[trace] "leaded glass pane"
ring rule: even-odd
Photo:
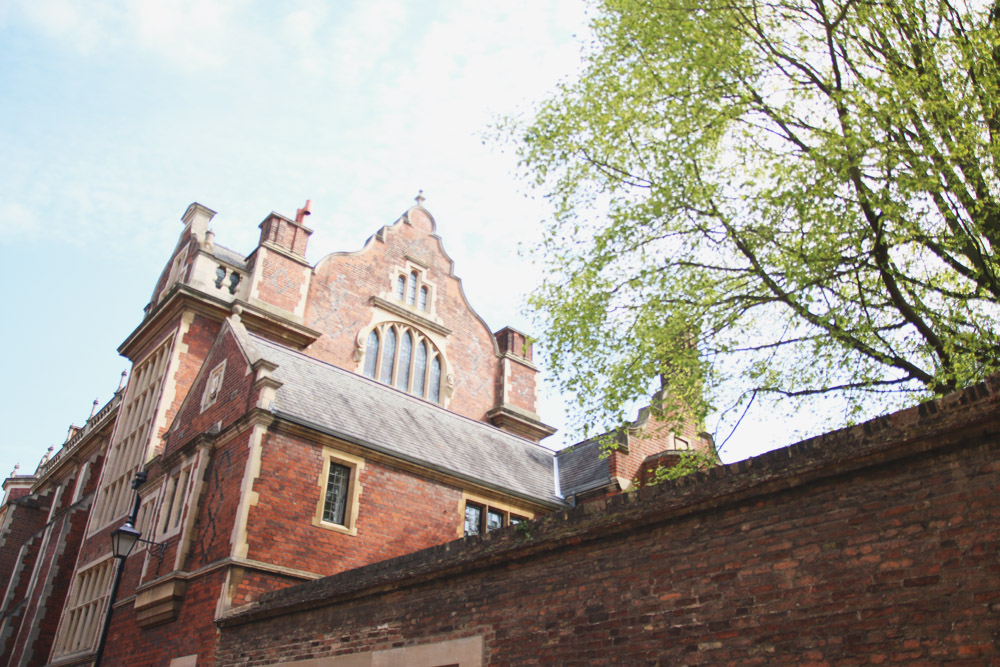
[[[365,356],[365,360],[364,375],[373,379],[376,377],[376,373],[379,345],[379,337],[377,332],[374,328],[370,333],[368,337]]]
[[[420,310],[425,311],[427,310],[428,296],[428,289],[426,286],[422,286],[420,290],[420,295],[419,306]]]
[[[385,343],[382,358],[381,374],[380,381],[386,384],[391,384],[395,359],[397,336],[394,328],[390,327],[386,330]]]
[[[503,514],[498,511],[490,509],[487,514],[487,531],[491,531],[503,527]]]
[[[483,507],[467,502],[465,510],[465,536],[481,534],[482,517]]]
[[[413,393],[420,396],[425,396],[425,386],[427,359],[427,346],[425,342],[421,342],[417,347],[416,357],[414,367]]]
[[[431,363],[430,384],[429,388],[430,400],[436,403],[440,402],[441,363],[439,358],[435,357]]]
[[[330,467],[324,505],[323,519],[336,524],[345,525],[347,497],[350,475],[350,468],[331,462]]]
[[[399,359],[399,369],[397,373],[397,378],[396,387],[403,390],[407,390],[409,386],[410,364],[412,353],[413,340],[411,335],[408,331],[403,337],[401,343]]]
[[[407,303],[410,305],[414,305],[415,301],[416,290],[417,280],[418,277],[416,272],[411,272],[409,278],[409,282],[407,294]]]
[[[405,290],[406,278],[401,275],[397,277],[396,290],[396,296],[401,302],[403,299],[405,294]]]

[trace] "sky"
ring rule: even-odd
[[[0,369],[0,475],[7,476],[17,462],[30,475],[49,445],[59,448],[70,424],[83,425],[96,398],[102,406],[113,394],[128,363],[115,349],[141,321],[143,308],[181,230],[180,217],[193,200],[215,210],[215,242],[246,254],[257,244],[259,222],[272,210],[291,217],[307,198],[313,200],[309,260],[314,264],[331,251],[357,250],[380,227],[395,221],[421,189],[471,304],[494,331],[509,325],[531,334],[534,327],[522,308],[524,297],[538,282],[539,270],[517,251],[537,239],[547,204],[517,175],[516,158],[492,130],[500,117],[524,117],[559,81],[575,74],[588,30],[584,3],[573,0],[407,2],[386,0],[263,3],[239,0],[106,0],[78,4],[67,0],[0,0],[0,279],[6,288]],[[792,442],[759,418],[755,430],[727,445],[724,460],[734,460]],[[545,443],[555,448],[576,441],[566,422],[567,406],[548,383],[540,410],[543,420],[563,430]]]

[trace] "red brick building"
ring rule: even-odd
[[[1000,665],[1000,377],[996,377],[948,397],[750,459],[633,492],[592,500],[516,527],[443,545],[272,593],[221,618],[217,665],[309,667],[540,665]]]
[[[213,665],[220,636],[216,620],[272,591],[516,524],[629,488],[644,464],[689,448],[711,449],[711,443],[690,425],[674,430],[660,428],[647,410],[617,437],[620,447],[605,459],[596,440],[554,454],[538,442],[554,431],[537,414],[536,373],[529,339],[510,327],[493,332],[468,304],[430,214],[419,201],[393,224],[379,229],[358,252],[334,253],[313,266],[306,258],[308,205],[292,219],[272,212],[260,224],[260,242],[246,257],[217,244],[208,226],[215,212],[195,203],[186,210],[178,242],[152,293],[141,322],[118,349],[132,364],[127,384],[32,475],[14,475],[5,482],[0,517],[0,665],[73,665],[93,663],[118,561],[111,556],[109,537],[133,514],[144,539],[125,561],[111,620],[105,665]]]

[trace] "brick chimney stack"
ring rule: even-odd
[[[271,245],[300,257],[305,257],[309,238],[313,230],[306,227],[300,222],[296,222],[277,213],[273,212],[259,224],[261,231],[259,245]]]
[[[510,327],[506,327],[495,334],[501,355],[505,355],[509,354],[515,357],[531,362],[532,360],[532,344],[528,339],[526,335]]]

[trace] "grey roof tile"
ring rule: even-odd
[[[601,447],[599,438],[594,438],[557,452],[561,490],[561,494],[567,497],[602,485],[610,481],[610,470],[608,458],[601,456]]]
[[[223,246],[217,244],[213,244],[212,253],[219,260],[226,262],[240,269],[246,270],[247,266],[247,262],[246,257],[237,252]]]
[[[284,384],[276,392],[274,411],[282,416],[348,440],[502,490],[547,503],[564,504],[554,493],[553,452],[539,445],[502,431],[490,425],[462,416],[393,388],[251,334],[251,338],[261,357],[278,364],[273,376]]]

